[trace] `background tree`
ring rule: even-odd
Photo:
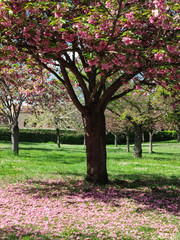
[[[86,138],[87,166],[87,180],[95,182],[100,182],[104,183],[108,181],[106,165],[105,126],[105,119],[104,112],[109,102],[121,97],[132,91],[137,85],[148,84],[170,84],[179,86],[176,68],[178,63],[178,41],[177,33],[179,25],[177,4],[173,1],[143,1],[139,0],[130,2],[125,0],[82,1],[77,0],[69,1],[50,1],[8,0],[2,0],[0,7],[0,18],[1,48],[8,48],[10,52],[9,57],[13,57],[12,49],[23,53],[23,58],[27,53],[27,59],[30,56],[36,60],[37,64],[42,66],[59,79],[67,90],[70,97],[76,107],[82,114]],[[76,93],[76,84],[78,85],[82,95],[83,103],[78,97]],[[69,71],[75,76],[75,81],[70,78]],[[132,87],[125,86],[128,82],[133,82]],[[141,74],[141,78],[137,77]]]
[[[112,105],[106,110],[106,121],[107,131],[112,133],[114,136],[114,143],[117,148],[117,144],[118,136],[121,135],[125,135],[126,138],[127,152],[130,152],[129,141],[130,134],[132,133],[133,129],[132,124],[126,119],[122,120],[120,110],[116,109],[111,109]]]
[[[0,110],[0,115],[7,119],[9,127],[11,132],[12,150],[13,154],[18,154],[19,150],[19,131],[18,120],[21,109],[23,104],[27,99],[28,95],[37,94],[35,90],[33,85],[36,77],[38,77],[37,72],[29,71],[25,65],[17,64],[13,64],[5,62],[1,62],[0,79],[0,103],[1,101]]]
[[[180,88],[177,87],[179,86],[175,86],[173,89],[171,86],[167,86],[164,88],[159,87],[158,91],[158,95],[161,99],[164,98],[164,100],[163,102],[161,101],[162,105],[163,103],[164,112],[164,117],[162,125],[165,129],[173,130],[177,132],[177,140],[180,141]]]
[[[51,78],[53,76],[49,76],[49,80],[47,80],[47,77],[45,78],[39,82],[37,81],[34,86],[41,94],[33,95],[30,96],[32,97],[28,100],[31,104],[31,108],[32,116],[28,119],[27,120],[28,124],[29,124],[38,128],[41,127],[45,127],[47,128],[49,126],[56,129],[57,143],[58,147],[60,147],[60,130],[58,129],[65,129],[69,128],[69,116],[71,113],[72,103],[69,98],[67,94],[63,89],[61,85],[58,81]]]
[[[117,114],[121,120],[125,119],[130,121],[134,128],[134,157],[142,157],[142,136],[143,130],[149,131],[149,139],[150,145],[149,152],[152,153],[152,137],[155,130],[160,129],[160,122],[164,115],[166,111],[163,104],[164,99],[158,92],[155,88],[153,91],[145,91],[142,89],[140,89],[131,94],[130,93],[119,100],[110,106],[113,112]]]
[[[168,114],[166,119],[168,123],[168,126],[170,130],[175,130],[177,133],[177,141],[180,141],[180,105],[176,105],[176,108],[172,108],[170,112]]]

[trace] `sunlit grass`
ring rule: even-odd
[[[115,239],[134,240],[139,239],[154,240],[169,239],[178,240],[179,236],[178,230],[180,219],[179,203],[180,155],[180,144],[175,141],[154,143],[153,154],[148,153],[148,143],[143,143],[143,159],[134,158],[133,153],[133,144],[130,148],[131,152],[126,154],[126,145],[121,145],[117,147],[111,146],[107,146],[107,164],[110,183],[104,186],[93,185],[84,181],[86,173],[86,156],[84,146],[66,145],[62,145],[60,149],[53,143],[20,143],[20,149],[19,156],[12,155],[11,150],[11,143],[0,142],[0,239],[34,239],[32,240],[41,239],[51,240],[58,239]]]

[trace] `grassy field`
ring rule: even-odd
[[[139,239],[172,239],[170,240],[180,239],[179,229],[180,217],[179,213],[180,162],[180,144],[175,141],[165,142],[154,143],[153,148],[154,154],[148,154],[148,143],[143,144],[143,159],[138,159],[133,157],[133,145],[130,153],[126,153],[126,146],[122,145],[117,147],[111,146],[107,146],[107,163],[110,182],[108,185],[104,186],[93,185],[84,181],[86,170],[86,161],[85,148],[82,146],[68,145],[62,145],[59,150],[54,143],[20,143],[20,156],[13,156],[11,153],[11,143],[0,142],[0,239],[43,239],[47,240],[52,239],[124,239],[130,240]]]

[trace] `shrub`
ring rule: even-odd
[[[56,142],[56,132],[55,130],[45,129],[20,129],[20,137],[19,141],[22,142]],[[60,139],[61,143],[66,144],[83,144],[84,140],[84,136],[80,133],[75,131],[69,130],[60,130]],[[164,131],[162,132],[157,132],[153,137],[153,141],[163,141],[172,140],[177,138],[177,133],[174,131]],[[0,141],[10,141],[11,139],[10,130],[7,128],[0,128]],[[106,143],[109,144],[114,144],[114,137],[112,133],[108,133],[106,136]],[[120,134],[118,137],[118,144],[124,144],[126,143],[126,139],[124,134]],[[145,140],[147,143],[148,139],[148,133],[145,133]],[[133,143],[133,134],[131,134],[130,137],[130,142]]]

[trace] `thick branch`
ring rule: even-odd
[[[79,101],[76,95],[72,86],[68,75],[64,66],[62,65],[61,67],[61,71],[63,76],[65,80],[65,85],[68,92],[73,102],[77,108],[81,113],[83,113],[85,109],[84,108],[80,102]]]
[[[140,68],[138,71],[133,74],[127,74],[125,73],[118,78],[116,80],[104,93],[99,102],[97,108],[97,110],[101,110],[99,109],[101,108],[105,109],[107,105],[111,100],[112,97],[116,92],[123,84],[123,79],[127,79],[125,80],[128,81],[132,79],[134,77],[139,73],[141,72]]]

